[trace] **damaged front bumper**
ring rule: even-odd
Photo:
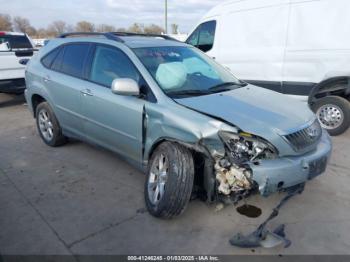
[[[278,191],[281,191],[299,184],[304,183],[323,173],[324,173],[331,154],[332,146],[330,138],[327,132],[323,131],[321,139],[315,150],[301,156],[282,157],[280,158],[269,160],[261,160],[258,162],[249,164],[252,174],[252,178],[257,184],[261,195],[268,196]]]

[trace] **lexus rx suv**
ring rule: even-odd
[[[196,48],[164,36],[121,33],[69,33],[52,40],[31,59],[26,70],[26,99],[35,119],[40,136],[47,145],[54,147],[66,144],[68,138],[74,138],[101,146],[115,152],[147,173],[144,191],[145,200],[148,211],[156,217],[171,218],[184,212],[192,194],[201,194],[208,202],[229,201],[256,193],[265,196],[302,184],[325,171],[332,147],[330,139],[306,104],[278,93],[251,85],[239,80],[230,72]]]

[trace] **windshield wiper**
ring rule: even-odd
[[[217,92],[233,90],[235,88],[228,88],[234,86],[242,87],[247,85],[246,83],[242,82],[236,83],[238,82],[225,82],[214,86],[208,89],[211,91],[219,91]]]
[[[207,90],[179,90],[175,91],[171,91],[166,93],[167,95],[172,96],[197,96],[206,95],[211,93],[211,91]]]

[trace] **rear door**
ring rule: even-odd
[[[121,78],[130,78],[135,80],[142,87],[145,83],[142,77],[127,55],[118,48],[106,45],[97,45],[94,54],[89,64],[91,65],[89,76],[90,82],[83,91],[82,100],[84,115],[84,129],[87,137],[94,142],[113,151],[117,152],[138,162],[142,159],[142,137],[143,109],[145,104],[145,100],[138,97],[117,95],[112,93],[111,89],[111,85],[114,79]]]
[[[60,48],[52,64],[48,65],[50,69],[46,71],[43,80],[44,84],[46,87],[53,102],[54,108],[60,123],[63,128],[75,134],[83,136],[82,114],[81,99],[81,90],[85,90],[87,82],[84,76],[85,74],[85,66],[88,55],[91,49],[92,45],[88,43],[70,43]],[[45,66],[45,58],[50,56],[48,55],[42,59],[42,62]],[[56,55],[53,53],[57,50],[53,50],[52,55]]]

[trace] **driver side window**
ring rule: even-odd
[[[132,63],[126,55],[121,51],[115,48],[111,48],[106,46],[97,46],[96,48],[94,60],[93,59],[90,76],[90,80],[94,82],[110,88],[112,83],[114,79],[119,78],[130,78],[134,80],[139,84],[140,76],[138,72]]]

